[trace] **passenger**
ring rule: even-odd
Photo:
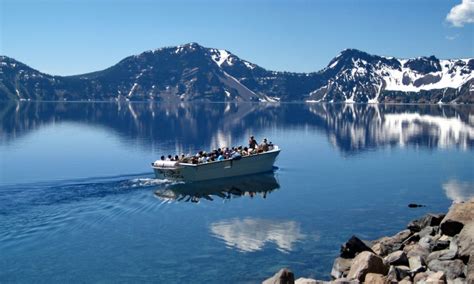
[[[266,138],[264,138],[262,143],[259,145],[262,151],[265,152],[269,150],[269,148],[268,143]]]
[[[174,161],[179,161],[179,157],[180,156],[176,155],[175,154]]]
[[[172,156],[170,155],[169,154],[166,160],[169,161],[173,160],[172,159]]]
[[[165,156],[163,154],[160,159],[162,161],[166,160],[165,159]]]
[[[249,141],[249,148],[252,148],[253,149],[257,147],[257,142],[254,137],[255,136],[250,136]]]
[[[225,159],[223,155],[222,154],[217,157],[217,161],[223,161]]]
[[[270,141],[268,145],[269,150],[273,150],[274,148],[274,146],[272,142]]]
[[[183,154],[181,154],[181,156],[179,160],[180,162],[184,162],[185,160],[185,155]]]

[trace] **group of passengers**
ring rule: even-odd
[[[253,136],[250,136],[249,141],[249,146],[247,147],[240,146],[236,147],[228,147],[220,148],[213,150],[208,153],[204,151],[199,151],[196,155],[192,156],[187,156],[183,154],[181,156],[175,155],[174,158],[171,154],[167,156],[169,157],[161,156],[161,161],[176,161],[184,163],[199,164],[211,162],[216,161],[221,161],[229,159],[239,159],[243,156],[253,155],[269,151],[274,149],[274,145],[265,138],[259,145]]]

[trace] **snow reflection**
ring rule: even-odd
[[[282,252],[289,252],[293,250],[295,243],[305,238],[305,236],[301,231],[299,223],[292,221],[282,221],[252,218],[247,218],[243,219],[234,219],[218,222],[211,224],[210,229],[214,236],[225,241],[226,245],[244,252],[255,252],[263,249],[266,243],[272,243],[276,244],[278,250]]]

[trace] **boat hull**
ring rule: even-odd
[[[171,168],[153,167],[156,178],[189,181],[198,181],[215,179],[247,175],[259,173],[269,172],[273,170],[273,165],[280,151],[279,149],[255,155],[247,156],[237,159],[231,159],[222,161],[218,161],[195,165],[189,164],[181,164],[177,167]]]

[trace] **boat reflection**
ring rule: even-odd
[[[159,199],[165,201],[171,201],[190,202],[197,203],[204,199],[209,201],[213,201],[218,198],[226,201],[235,198],[246,196],[251,198],[258,197],[265,198],[272,192],[280,187],[278,182],[273,173],[268,173],[264,174],[260,174],[222,179],[189,183],[176,183],[168,185],[163,188],[157,189],[154,194]]]

